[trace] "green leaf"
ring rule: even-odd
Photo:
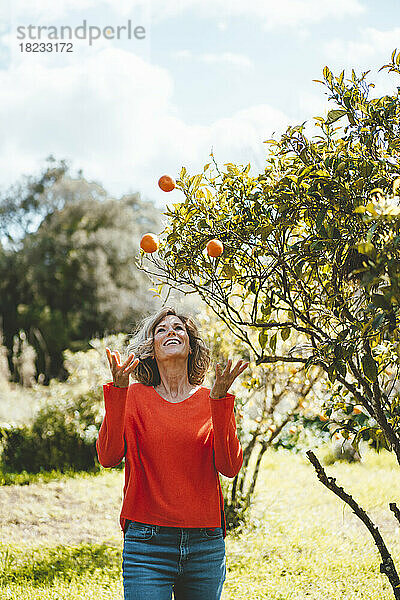
[[[200,219],[197,225],[198,229],[209,229],[209,227],[205,218],[201,218],[203,219]]]
[[[323,76],[324,76],[326,80],[331,81],[333,76],[330,70],[326,65],[323,70]]]
[[[289,338],[291,330],[290,327],[286,327],[282,329],[281,330],[281,337],[283,341],[285,341]]]
[[[225,263],[222,269],[222,274],[229,278],[230,278],[234,277],[237,273],[237,271],[235,267],[233,265]]]
[[[302,270],[305,263],[306,263],[306,259],[303,259],[298,262],[298,263],[294,265],[294,270],[297,278],[300,279],[301,279],[302,274]]]
[[[376,307],[381,308],[385,310],[391,310],[392,306],[390,300],[384,296],[380,294],[372,294],[371,298],[372,302]]]
[[[362,366],[365,377],[370,381],[373,382],[376,380],[378,372],[377,368],[377,364],[375,360],[369,355],[364,355],[362,358]]]
[[[357,245],[357,249],[360,254],[364,254],[369,256],[373,256],[374,255],[376,251],[374,245],[370,242],[364,242],[366,243],[361,243]]]
[[[197,174],[199,175],[194,176],[191,181],[192,187],[192,191],[195,191],[199,186],[201,182],[203,175],[201,174]]]
[[[205,187],[204,190],[206,196],[206,200],[209,201],[211,200],[213,196],[212,195],[211,190],[210,192],[209,188]]]
[[[333,365],[329,365],[328,370],[328,379],[333,383],[336,379],[336,371]]]
[[[263,350],[264,349],[268,340],[268,335],[267,331],[263,329],[259,334],[259,340],[260,346]]]
[[[334,362],[334,366],[337,372],[344,377],[346,376],[346,371],[347,371],[346,367],[346,363],[342,360],[338,360]]]
[[[331,124],[335,122],[348,113],[347,112],[347,111],[343,109],[336,109],[329,111],[327,117],[326,124]]]
[[[327,213],[327,208],[324,208],[319,211],[316,218],[316,222],[315,220],[317,230],[321,229],[321,227]]]
[[[372,323],[372,328],[375,330],[377,330],[385,319],[385,315],[383,313],[379,313],[374,319]]]
[[[269,342],[269,345],[273,353],[276,349],[277,337],[277,333],[274,333]]]
[[[266,303],[262,305],[261,306],[260,308],[261,312],[264,317],[269,318],[269,317],[271,313],[271,308],[270,304],[266,301]]]
[[[271,232],[275,229],[275,226],[273,225],[267,225],[260,230],[260,236],[262,240],[262,241],[266,241],[266,240]]]

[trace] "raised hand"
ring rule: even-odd
[[[229,359],[224,371],[222,373],[220,363],[217,363],[216,368],[216,378],[213,386],[210,393],[210,397],[215,399],[225,397],[228,390],[237,376],[245,370],[249,364],[249,361],[242,364],[244,361],[240,359],[231,372],[230,368],[232,363],[231,359]]]
[[[140,359],[133,360],[134,354],[130,354],[127,360],[121,365],[121,359],[118,351],[112,352],[107,346],[106,352],[113,378],[113,382],[114,386],[119,387],[129,387],[129,379],[130,373],[132,373],[138,364]]]

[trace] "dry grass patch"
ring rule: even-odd
[[[64,545],[68,546],[83,543],[111,542],[118,545],[122,539],[122,533],[119,526],[118,518],[122,501],[123,475],[122,471],[103,471],[97,476],[89,475],[76,478],[57,480],[44,484],[33,484],[26,486],[0,486],[0,538],[3,543],[31,547],[35,545],[49,546],[54,545]]]

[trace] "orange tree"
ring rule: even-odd
[[[336,78],[326,66],[323,72],[325,85],[335,105],[325,118],[317,117],[314,124],[319,127],[319,135],[307,137],[304,124],[289,128],[280,139],[267,141],[269,151],[265,171],[255,176],[250,173],[250,164],[243,168],[229,163],[221,171],[213,158],[202,173],[190,177],[183,167],[176,185],[184,194],[183,201],[166,208],[167,223],[162,233],[158,257],[154,255],[146,262],[146,271],[171,286],[200,296],[255,357],[257,364],[283,362],[303,365],[307,369],[316,364],[327,374],[332,388],[332,403],[327,409],[328,414],[339,408],[349,417],[339,423],[345,435],[378,439],[394,452],[400,463],[399,396],[393,388],[399,365],[398,313],[399,309],[399,222],[396,195],[399,173],[399,130],[400,100],[398,94],[370,99],[366,72],[359,76],[353,71],[349,81],[342,73]],[[278,339],[289,340],[294,334],[304,336],[301,352],[291,347],[282,357],[276,353]],[[223,241],[224,253],[216,258],[210,258],[205,251],[206,243],[213,238]],[[400,54],[393,53],[389,68],[397,71]],[[250,336],[250,331],[258,331],[257,345]],[[362,414],[356,415],[352,409],[362,407]]]
[[[162,233],[158,259],[153,256],[145,269],[161,281],[189,293],[197,293],[256,358],[256,363],[300,363],[306,371],[318,365],[328,377],[331,387],[331,403],[326,412],[332,416],[338,408],[348,417],[339,421],[343,432],[355,440],[374,438],[394,452],[400,465],[400,395],[397,388],[400,354],[398,322],[400,294],[400,213],[398,196],[400,168],[400,92],[372,99],[366,72],[345,79],[344,72],[336,76],[325,66],[322,81],[333,104],[326,117],[315,117],[316,134],[307,136],[305,123],[288,128],[279,140],[269,140],[265,171],[257,176],[250,173],[251,168],[228,164],[221,171],[214,160],[201,173],[190,177],[183,167],[176,185],[183,192],[184,200],[166,209],[167,223]],[[309,451],[307,455],[317,470],[320,480],[352,507],[371,532],[382,558],[381,571],[388,576],[396,598],[400,598],[400,582],[392,559],[377,529],[354,500],[325,475],[315,456]],[[283,355],[276,351],[278,339],[290,342],[295,333],[304,337],[302,347],[290,347]],[[221,256],[211,259],[203,250],[213,237],[223,242],[224,250]],[[400,74],[400,52],[394,51],[388,64],[381,68]],[[393,502],[390,507],[400,522],[400,512]],[[256,345],[249,334],[258,331]]]

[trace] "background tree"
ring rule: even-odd
[[[12,200],[12,191],[3,198],[2,209],[6,216],[3,226],[3,246],[0,251],[0,311],[4,332],[4,343],[8,350],[10,369],[16,381],[21,379],[11,354],[16,337],[22,330],[36,353],[36,371],[45,375],[45,381],[52,377],[64,377],[66,372],[63,366],[63,350],[85,348],[91,337],[100,336],[109,331],[117,332],[132,328],[138,318],[156,302],[148,291],[150,283],[147,277],[136,269],[134,258],[138,251],[141,235],[146,231],[159,228],[160,213],[152,203],[142,201],[138,194],[126,195],[118,200],[110,197],[100,185],[88,182],[82,178],[74,179],[69,176],[65,165],[56,170],[57,176],[50,177],[48,168],[36,184],[30,178],[25,186],[15,187],[19,195]]]

